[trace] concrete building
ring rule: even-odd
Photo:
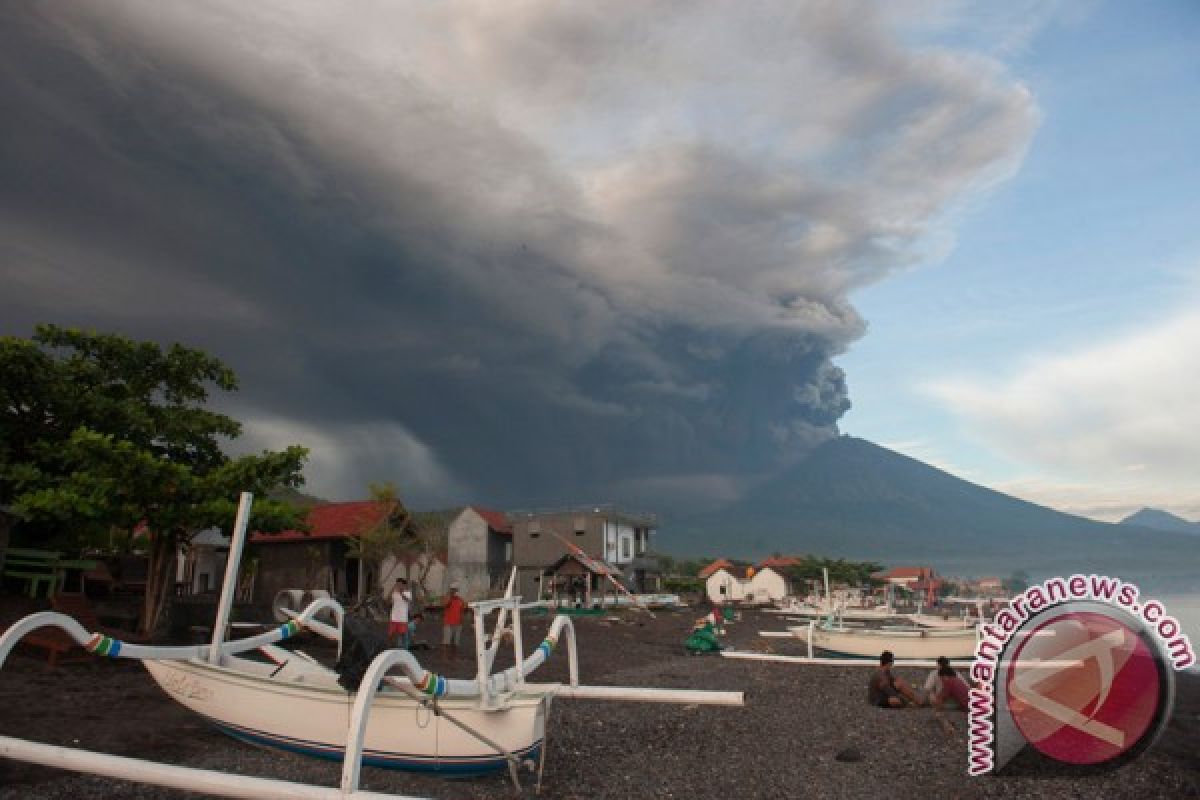
[[[468,505],[449,524],[447,535],[447,582],[458,584],[460,594],[469,602],[502,593],[513,561],[513,528],[505,513]]]
[[[657,563],[648,557],[657,522],[655,515],[630,512],[609,505],[602,505],[546,511],[520,511],[507,514],[512,527],[513,562],[518,570],[518,591],[527,601],[546,595],[546,570],[577,548],[586,556],[606,564],[610,574],[632,592],[654,592],[659,588]],[[602,573],[591,573],[586,578],[591,593],[600,594],[608,580]]]

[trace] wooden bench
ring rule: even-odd
[[[8,547],[6,552],[3,576],[7,577],[18,578],[26,581],[28,586],[27,595],[36,599],[43,584],[47,587],[46,597],[52,596],[57,588],[61,573],[56,564],[61,558],[61,553],[37,549]]]

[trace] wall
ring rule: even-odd
[[[334,574],[335,593],[344,593],[346,589],[344,543],[336,540],[319,540],[298,542],[258,543],[247,545],[247,557],[257,557],[259,561],[253,596],[255,603],[261,605],[269,604],[279,590],[287,588],[316,589],[328,589],[331,570]],[[310,580],[314,585],[306,585]]]
[[[764,567],[756,572],[748,584],[746,600],[758,603],[765,603],[778,601],[789,593],[786,579],[780,574],[770,567]]]
[[[457,583],[461,595],[469,602],[487,597],[491,586],[491,578],[489,570],[489,529],[485,520],[471,508],[465,508],[449,525],[447,533],[447,582]]]
[[[722,568],[710,575],[706,581],[706,592],[710,601],[716,603],[728,601],[740,601],[745,598],[746,586],[741,580]],[[720,587],[725,587],[727,593],[721,594]]]
[[[381,575],[385,576],[381,589],[382,597],[389,597],[395,581],[402,577],[407,579],[411,584],[415,585],[426,561],[426,557],[422,556],[409,563],[397,563],[390,555],[381,566]],[[444,596],[449,583],[446,565],[439,559],[433,556],[423,587],[427,599]]]

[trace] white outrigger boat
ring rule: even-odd
[[[806,627],[788,628],[794,635],[810,639],[812,646],[838,656],[877,659],[884,650],[891,651],[897,659],[922,660],[933,660],[940,656],[955,660],[970,659],[974,654],[977,642],[976,629],[942,630],[898,627],[872,628],[851,628],[833,625],[820,625],[813,623]]]
[[[569,616],[556,617],[542,643],[528,656],[523,656],[521,611],[537,604],[522,604],[519,597],[474,603],[477,673],[474,679],[449,679],[425,670],[409,651],[390,648],[371,660],[356,693],[339,686],[337,673],[301,653],[276,646],[304,629],[340,641],[344,617],[342,607],[329,597],[315,600],[301,612],[283,610],[293,619],[265,634],[224,642],[252,496],[242,495],[211,645],[159,647],[128,644],[84,629],[74,618],[52,612],[36,613],[17,622],[0,637],[0,667],[19,638],[39,627],[56,625],[89,651],[102,656],[139,659],[167,694],[226,733],[247,742],[344,762],[340,789],[335,789],[186,768],[0,737],[0,755],[65,768],[235,797],[372,798],[383,796],[358,790],[360,764],[465,775],[507,769],[517,786],[520,767],[537,768],[539,785],[544,758],[545,726],[549,702],[557,697],[741,706],[744,693],[711,691],[579,685],[575,634]],[[570,683],[534,683],[526,680],[551,654],[565,634]],[[491,671],[503,639],[511,638],[515,666],[496,672]],[[485,637],[484,619],[492,610],[498,613],[490,643]],[[336,627],[313,618],[322,611],[334,614]],[[268,662],[238,655],[258,650]],[[396,667],[403,676],[387,676]]]

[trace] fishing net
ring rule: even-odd
[[[334,668],[338,675],[338,683],[351,692],[358,689],[366,671],[377,655],[390,647],[385,635],[379,630],[378,623],[366,618],[355,615],[346,614],[343,621],[341,655]]]
[[[704,627],[694,630],[685,642],[685,646],[690,652],[697,653],[715,652],[719,651],[721,647],[710,624],[706,624]]]

